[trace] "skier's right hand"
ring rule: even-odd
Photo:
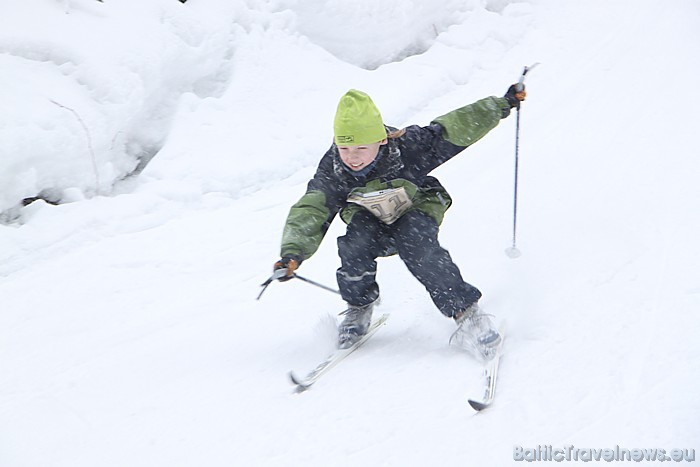
[[[298,255],[284,255],[280,260],[275,263],[273,267],[273,271],[277,271],[282,269],[286,270],[285,274],[277,279],[280,281],[287,281],[293,278],[295,270],[299,267],[302,261]]]

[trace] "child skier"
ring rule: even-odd
[[[282,281],[290,279],[301,263],[315,253],[336,214],[347,224],[346,234],[337,239],[341,265],[336,274],[341,297],[349,304],[339,328],[338,344],[340,348],[350,347],[367,332],[374,307],[379,297],[379,287],[375,280],[377,258],[397,253],[411,272],[425,287],[442,314],[455,320],[458,326],[450,341],[476,353],[488,361],[502,338],[491,321],[478,307],[481,291],[463,280],[460,271],[446,250],[438,243],[438,230],[452,199],[436,178],[427,174],[483,137],[525,99],[525,92],[512,85],[503,97],[488,97],[440,116],[424,127],[413,125],[400,130],[385,126],[379,111],[369,96],[361,91],[350,90],[340,99],[334,121],[334,143],[322,158],[314,177],[309,181],[306,192],[291,209],[285,224],[281,245],[281,259],[274,264],[274,270],[287,269]]]

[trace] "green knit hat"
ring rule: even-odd
[[[334,121],[334,142],[340,146],[354,146],[372,144],[388,138],[381,114],[367,93],[352,89],[342,96],[338,105]]]

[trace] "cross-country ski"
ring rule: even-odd
[[[321,362],[310,372],[306,376],[302,377],[297,376],[293,371],[289,373],[290,378],[292,382],[296,387],[297,392],[302,392],[308,389],[325,374],[365,343],[386,321],[390,315],[384,314],[371,324],[366,334],[358,341],[347,348],[341,349],[337,349]]]
[[[502,339],[492,359],[486,363],[484,370],[483,379],[484,384],[483,397],[480,399],[468,399],[469,405],[475,410],[479,412],[489,407],[493,402],[495,398],[499,366],[505,338],[505,326],[502,325],[499,330]]]

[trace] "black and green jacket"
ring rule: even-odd
[[[295,255],[305,260],[315,253],[335,216],[339,213],[345,222],[349,223],[354,213],[365,208],[347,201],[348,196],[352,191],[370,192],[388,188],[403,187],[411,198],[413,209],[427,213],[441,223],[445,212],[451,204],[451,199],[437,179],[428,175],[432,170],[444,163],[484,136],[497,125],[499,121],[509,115],[510,107],[504,98],[488,97],[437,118],[427,127],[410,126],[390,137],[387,145],[382,145],[375,164],[367,174],[358,176],[341,162],[335,143],[324,155],[313,178],[309,181],[306,192],[297,203],[292,206],[284,228],[280,256]]]

